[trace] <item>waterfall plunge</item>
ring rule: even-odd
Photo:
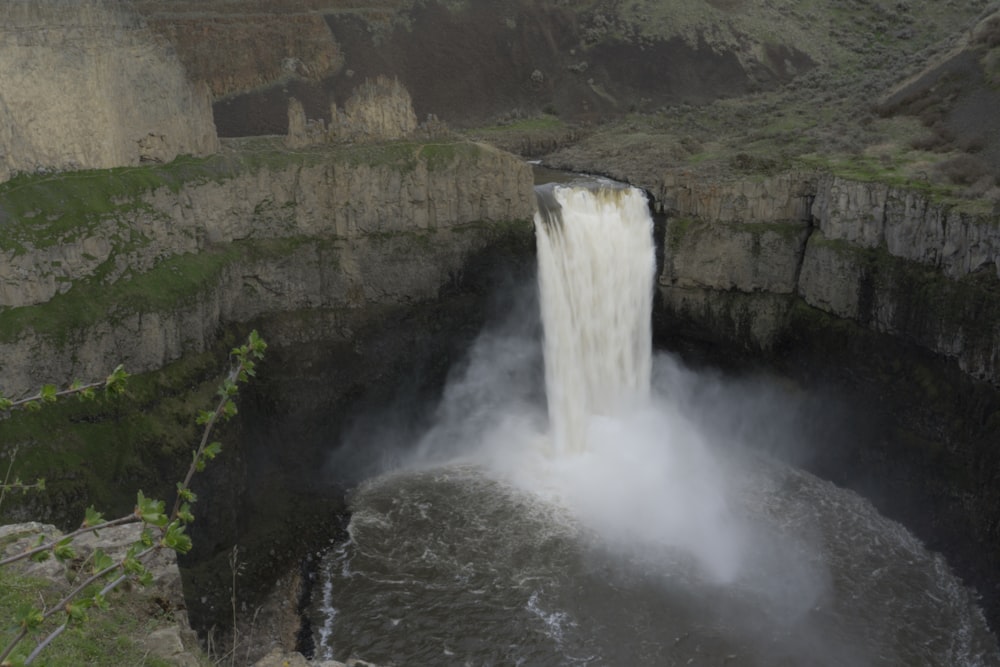
[[[545,340],[544,349],[547,393],[553,445],[557,453],[579,452],[587,448],[586,426],[592,416],[619,416],[623,410],[648,400],[651,369],[651,303],[655,264],[652,224],[644,194],[634,188],[602,183],[586,187],[552,186],[538,189],[540,208],[536,220],[540,297]]]
[[[536,440],[548,454],[529,463],[516,456],[521,484],[570,508],[575,516],[610,544],[627,545],[648,554],[660,554],[662,549],[678,549],[694,557],[711,578],[728,581],[739,569],[742,536],[734,528],[726,502],[723,477],[691,421],[651,393],[651,314],[655,259],[651,220],[645,195],[637,189],[604,181],[537,187],[540,212],[535,217],[549,428],[548,437]]]
[[[665,664],[816,665],[1000,665],[995,641],[970,595],[939,558],[852,493],[726,444],[744,438],[742,424],[761,425],[767,437],[780,436],[779,405],[766,405],[690,372],[660,354],[650,368],[650,301],[654,261],[645,202],[639,191],[603,186],[543,188],[537,225],[544,345],[538,342],[533,298],[514,299],[518,309],[503,324],[481,334],[464,365],[449,381],[434,424],[422,438],[408,465],[368,481],[352,495],[351,539],[324,556],[322,586],[331,592],[315,612],[322,658],[353,654],[384,663],[441,664],[661,665]],[[540,398],[544,346],[549,424]]]

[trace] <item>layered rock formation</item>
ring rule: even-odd
[[[443,145],[399,144],[291,154],[264,148],[137,173],[135,181],[96,174],[77,191],[74,174],[0,194],[0,214],[7,220],[1,293],[6,325],[0,337],[0,375],[5,395],[20,395],[42,380],[64,384],[76,377],[100,377],[114,358],[135,372],[155,369],[188,351],[204,349],[221,322],[242,321],[294,310],[352,308],[367,304],[412,303],[435,296],[468,254],[491,239],[488,227],[463,234],[473,224],[529,219],[533,209],[530,168],[511,156],[481,145],[456,143]],[[36,217],[50,221],[43,234],[31,223]],[[288,337],[309,337],[310,332],[287,332]]]
[[[16,173],[47,169],[57,170],[127,166],[147,161],[167,162],[179,154],[204,155],[214,152],[218,147],[208,88],[191,84],[174,53],[158,41],[122,3],[111,0],[13,0],[5,5],[0,33],[0,182]]]
[[[283,11],[279,3],[230,3],[224,4],[200,2],[186,6],[181,3],[140,0],[132,4],[147,18],[150,29],[162,35],[174,46],[192,80],[207,84],[215,98],[292,80],[319,81],[340,71],[344,58],[317,7],[296,7],[301,13]]]
[[[665,266],[659,283],[667,306],[704,319],[751,347],[767,349],[787,330],[791,306],[799,302],[880,333],[887,333],[954,360],[968,375],[1000,385],[1000,308],[994,299],[1000,273],[1000,221],[993,215],[966,212],[954,203],[936,202],[929,195],[884,184],[853,181],[830,175],[799,173],[726,182],[699,181],[682,173],[666,175],[656,196],[669,214],[665,240]]]
[[[407,136],[417,128],[417,120],[412,105],[410,94],[398,80],[379,75],[373,80],[365,81],[346,102],[342,119],[343,131],[348,138],[354,138],[372,140],[390,140]]]
[[[486,146],[459,142],[315,147],[289,154],[276,139],[248,142],[205,160],[185,159],[123,172],[73,173],[30,179],[0,188],[0,213],[8,233],[0,242],[6,271],[0,331],[0,394],[18,397],[49,381],[62,386],[77,378],[101,378],[119,361],[133,373],[167,369],[132,383],[141,404],[118,401],[109,416],[100,405],[84,420],[99,425],[97,438],[58,439],[43,425],[46,441],[19,456],[18,469],[44,469],[49,482],[44,507],[7,502],[7,517],[43,516],[57,523],[77,521],[82,507],[93,502],[112,512],[132,501],[83,487],[120,480],[122,488],[169,494],[192,437],[185,427],[214,394],[216,373],[225,365],[226,334],[257,327],[270,345],[262,387],[248,387],[242,437],[226,436],[227,456],[199,479],[199,520],[191,532],[197,546],[184,568],[192,620],[203,630],[225,620],[230,592],[229,551],[237,541],[243,549],[241,599],[253,605],[267,593],[277,575],[293,570],[309,550],[330,540],[341,505],[324,469],[331,439],[355,410],[359,397],[381,402],[410,364],[426,358],[418,380],[439,387],[463,328],[475,329],[485,297],[473,298],[488,275],[479,269],[512,237],[531,239],[532,170],[517,158]],[[157,412],[152,427],[124,428],[120,409]],[[3,440],[12,445],[36,437],[14,427]],[[157,387],[148,395],[139,387],[150,379]],[[69,471],[65,460],[83,461]]]
[[[293,149],[316,144],[346,141],[353,142],[392,141],[412,136],[417,128],[417,121],[409,92],[398,80],[380,76],[373,80],[367,80],[354,91],[341,111],[334,102],[330,106],[330,123],[328,128],[323,118],[309,119],[301,102],[294,98],[289,101],[287,145]]]

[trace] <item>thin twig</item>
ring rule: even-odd
[[[2,506],[6,491],[8,487],[8,483],[15,459],[19,448],[15,445],[9,457],[9,462],[2,486],[0,486],[0,508]]]

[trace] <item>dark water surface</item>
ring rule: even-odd
[[[431,428],[412,449],[427,455],[366,482],[352,494],[349,538],[323,556],[310,616],[319,659],[361,658],[381,665],[509,665],[909,667],[1000,665],[1000,653],[974,598],[942,559],[858,495],[771,459],[740,443],[759,430],[761,444],[795,435],[780,424],[792,407],[774,400],[740,416],[739,406],[755,405],[748,395],[726,396],[720,385],[694,402],[694,383],[667,358],[651,359],[648,325],[653,276],[652,220],[637,193],[599,184],[548,191],[559,199],[559,221],[542,220],[539,257],[541,279],[557,270],[559,279],[539,280],[545,355],[527,315],[512,320],[522,324],[482,334],[465,365],[451,376]],[[535,400],[544,356],[546,404]],[[542,237],[556,239],[543,251]]]
[[[952,575],[941,557],[927,552],[902,527],[882,517],[862,498],[801,472],[758,462],[736,490],[756,539],[742,571],[730,582],[711,581],[685,554],[671,548],[630,550],[627,545],[606,544],[555,504],[491,479],[474,467],[459,466],[390,475],[368,482],[355,496],[349,541],[325,555],[312,618],[317,631],[317,657],[344,659],[353,655],[381,664],[414,665],[915,665],[1000,665],[996,644],[968,591]]]

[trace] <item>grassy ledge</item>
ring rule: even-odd
[[[293,151],[286,149],[281,137],[263,137],[227,143],[227,148],[218,154],[203,158],[182,156],[167,164],[48,174],[24,174],[0,185],[0,249],[17,253],[52,246],[93,233],[102,220],[117,219],[125,223],[138,212],[155,213],[143,197],[161,188],[177,194],[185,187],[208,182],[223,182],[248,173],[323,165],[396,169],[402,172],[414,171],[422,162],[430,172],[448,168],[459,162],[477,159],[490,149],[465,141],[426,143],[405,141],[357,145],[326,145]]]

